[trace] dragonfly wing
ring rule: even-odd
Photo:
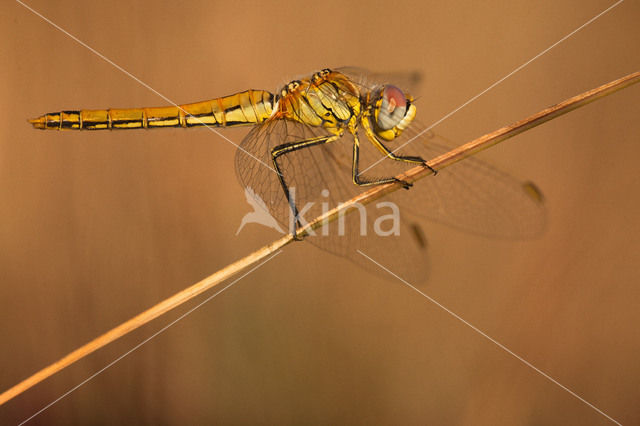
[[[381,262],[394,271],[403,271],[403,277],[418,282],[424,280],[428,267],[424,242],[416,239],[403,222],[400,211],[395,211],[384,199],[379,202],[361,208],[316,231],[315,235],[308,236],[305,240],[318,247],[347,259],[374,273],[388,275],[360,254],[357,249]],[[296,204],[304,221],[309,221],[323,213],[367,189],[353,184],[351,173],[351,158],[353,143],[352,135],[346,135],[334,142],[302,149],[280,157],[279,163],[286,182],[295,193]],[[289,229],[291,217],[290,209],[271,160],[271,151],[278,145],[330,135],[324,130],[285,120],[270,120],[255,128],[245,138],[236,154],[236,171],[240,182],[246,188],[251,188],[253,195],[263,201],[272,216]]]
[[[267,121],[261,125],[256,127],[246,136],[236,154],[236,172],[239,180],[244,188],[251,188],[255,196],[260,198],[268,208],[270,213],[281,223],[289,226],[291,219],[291,211],[273,163],[272,154],[273,149],[282,144],[298,142],[332,135],[324,129],[312,127],[298,122],[279,119]],[[297,150],[278,157],[278,163],[285,181],[294,197],[296,205],[305,219],[310,219],[320,214],[323,200],[333,206],[345,199],[344,190],[347,186],[340,182],[335,169],[343,167],[330,157],[330,152],[323,148],[323,144]],[[338,146],[345,142],[341,139],[329,144]],[[329,191],[329,196],[323,196],[323,190]]]

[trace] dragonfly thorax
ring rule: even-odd
[[[362,109],[360,89],[344,75],[335,71],[326,69],[314,74],[311,78],[300,80],[295,80],[289,83],[281,90],[277,105],[277,113],[278,117],[296,121],[312,126],[338,130],[343,129],[360,117]]]

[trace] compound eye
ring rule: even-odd
[[[382,95],[380,107],[377,116],[377,124],[380,129],[385,130],[393,129],[405,116],[407,109],[407,100],[402,90],[395,86],[391,85],[386,85],[382,90],[381,95]]]

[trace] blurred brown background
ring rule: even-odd
[[[234,147],[206,129],[88,133],[34,131],[24,119],[60,109],[164,105],[162,99],[17,3],[7,2],[0,9],[0,242],[0,390],[7,388],[103,332],[275,238],[277,233],[254,225],[235,236],[241,217],[250,210],[234,172]],[[607,419],[399,282],[381,279],[308,244],[293,244],[284,253],[36,417],[30,424],[454,424],[464,425],[609,424]],[[484,152],[482,157],[519,176],[534,180],[546,195],[550,225],[540,240],[517,242],[495,241],[427,223],[432,271],[425,292],[623,424],[640,424],[640,365],[639,214],[640,87],[631,87]],[[172,100],[183,104],[250,88],[276,89],[292,78],[329,66],[355,65],[378,71],[418,71],[423,74],[418,115],[425,124],[435,121],[611,5],[614,1],[470,2],[308,2],[52,2],[32,0],[29,5]],[[441,124],[436,131],[463,142],[521,118],[568,97],[640,69],[640,5],[626,1]],[[0,424],[19,423],[195,305],[195,300],[61,372],[1,407]],[[224,135],[239,143],[246,130],[227,130]]]

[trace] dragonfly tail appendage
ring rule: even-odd
[[[28,120],[35,128],[53,130],[98,130],[179,127],[184,128],[198,126],[231,127],[256,124],[264,121],[270,117],[273,111],[274,101],[274,95],[269,92],[261,90],[249,90],[228,96],[205,101],[177,106],[163,107],[117,109],[63,111],[46,114],[34,119]]]

